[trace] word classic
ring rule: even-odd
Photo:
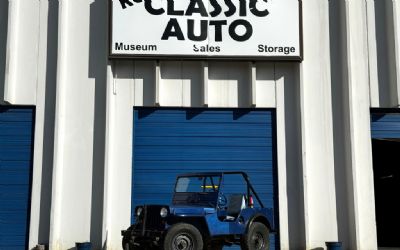
[[[145,10],[152,15],[185,16],[191,17],[195,14],[207,19],[198,20],[199,19],[187,19],[187,29],[186,36],[188,40],[195,41],[206,41],[208,37],[209,28],[213,27],[214,31],[214,38],[216,42],[221,42],[223,38],[223,30],[227,28],[229,36],[235,41],[242,42],[250,39],[253,33],[253,29],[251,23],[244,19],[237,19],[229,23],[222,18],[229,17],[236,13],[241,17],[246,17],[248,12],[257,17],[266,17],[269,13],[268,9],[264,8],[258,7],[258,1],[262,1],[267,2],[267,0],[240,0],[235,4],[230,0],[224,0],[224,7],[216,0],[208,0],[212,10],[207,10],[202,0],[189,0],[186,9],[176,9],[174,0],[167,0],[167,4],[166,8],[158,7],[154,7],[151,0],[119,0],[123,9],[133,6],[136,3],[140,3],[144,1]],[[177,18],[171,17],[168,22],[162,35],[160,40],[168,40],[174,38],[178,40],[185,40],[185,35]],[[197,25],[201,25],[199,34],[195,34],[195,20]],[[210,16],[212,20],[208,19]]]

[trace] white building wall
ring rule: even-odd
[[[46,73],[56,69],[52,67],[47,68],[49,62],[55,59],[48,58],[46,53],[52,49],[48,49],[47,34],[47,23],[49,7],[49,3],[45,1],[39,2],[39,12],[38,21],[39,25],[38,36],[37,60],[36,65],[37,69],[35,83],[36,87],[35,91],[37,94],[31,93],[29,94],[36,95],[35,116],[36,121],[35,128],[34,149],[42,153],[46,146],[52,143],[51,131],[54,129],[49,129],[49,124],[45,122],[54,117],[54,109],[49,108],[49,104],[46,111],[46,82],[50,75]],[[44,228],[38,226],[45,221],[49,222],[50,204],[50,199],[41,195],[42,190],[51,188],[47,183],[51,177],[45,173],[49,170],[49,164],[47,161],[52,151],[48,151],[47,155],[35,153],[33,161],[34,166],[32,176],[32,182],[45,185],[32,185],[31,206],[31,215],[29,237],[29,246],[33,246],[41,241],[42,234],[49,234],[48,226]],[[25,86],[20,83],[15,85],[20,90]],[[48,99],[54,101],[54,97]],[[49,130],[45,132],[45,126]],[[29,73],[28,75],[24,77],[29,77]],[[54,73],[51,75],[54,77]]]
[[[39,40],[40,34],[39,30],[40,12],[40,1],[27,1],[15,0],[8,3],[8,24],[6,62],[5,69],[4,100],[9,103],[14,104],[36,105],[36,92],[38,76],[39,50]]]
[[[130,61],[118,61],[108,65],[107,110],[107,129],[106,146],[105,183],[104,215],[103,226],[104,231],[102,241],[105,245],[107,249],[120,249],[121,239],[120,230],[125,229],[129,226],[131,215],[131,204],[132,154],[133,108],[136,98],[135,99],[136,80],[137,80],[142,87],[143,83],[147,83],[147,79],[142,78],[144,72],[148,72],[147,76],[154,79],[154,71],[145,69],[152,69],[154,64],[151,62],[146,62],[142,63],[143,69],[135,80],[132,68],[137,65]],[[145,101],[151,101],[151,105],[154,105],[154,90],[149,96]],[[143,92],[143,89],[147,92],[147,88],[140,88]]]
[[[311,0],[303,3],[303,14],[304,60],[300,67],[300,91],[302,150],[304,197],[306,248],[311,249],[323,246],[326,241],[338,241],[337,216],[335,203],[334,162],[332,116],[330,59],[329,28],[329,1]]]
[[[301,152],[302,148],[301,143],[300,106],[297,104],[300,102],[299,85],[299,68],[298,64],[288,63],[275,63],[273,69],[273,75],[276,80],[276,110],[277,132],[277,147],[279,207],[280,243],[281,249],[305,249],[305,243],[304,202]]]
[[[70,249],[78,241],[91,241],[95,248],[120,249],[120,230],[128,226],[130,220],[131,174],[133,106],[196,107],[258,107],[277,108],[277,134],[280,229],[281,249],[309,249],[324,247],[324,241],[341,240],[346,249],[376,249],[376,235],[370,137],[369,107],[399,107],[399,1],[345,0],[336,1],[318,0],[303,1],[303,29],[304,61],[300,63],[201,61],[107,60],[107,0],[87,0],[75,1],[61,0],[33,1],[12,0],[0,2],[0,103],[36,105],[35,148],[29,247],[39,244],[50,244],[51,249]]]
[[[348,81],[344,91],[348,97],[348,105],[347,109],[349,122],[351,152],[350,150],[352,174],[352,181],[354,200],[354,217],[356,233],[356,243],[355,248],[360,249],[377,248],[376,229],[374,200],[368,197],[374,197],[371,142],[369,101],[368,80],[368,55],[366,9],[365,2],[360,0],[354,0],[347,3],[345,7],[346,12],[347,40],[347,68]]]
[[[105,129],[105,102],[107,53],[107,34],[105,29],[107,22],[102,13],[107,13],[106,2],[102,1],[59,1],[58,60],[54,150],[51,214],[49,243],[51,249],[66,249],[74,246],[75,242],[92,241],[95,248],[100,248],[102,244],[101,239],[103,232],[102,227],[102,211],[104,184],[104,151]]]

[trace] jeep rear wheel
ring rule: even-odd
[[[263,224],[258,222],[254,222],[250,227],[247,234],[242,237],[242,239],[241,246],[243,250],[269,250],[269,231],[267,227]]]
[[[184,223],[180,223],[171,227],[167,233],[164,240],[164,250],[203,250],[203,242],[201,234],[197,228],[189,224]]]

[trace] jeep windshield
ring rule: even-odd
[[[190,176],[186,177],[182,177],[178,178],[176,185],[175,192],[179,192],[181,193],[188,192],[192,193],[203,192],[218,192],[219,188],[220,180],[221,176]]]
[[[180,176],[177,178],[174,195],[173,202],[174,205],[201,206],[208,207],[216,207],[220,185],[221,179],[221,175],[192,175],[188,176]]]

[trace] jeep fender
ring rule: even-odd
[[[267,226],[270,231],[273,231],[271,227],[270,223],[266,216],[261,213],[258,213],[254,215],[247,221],[246,225],[246,229],[245,233],[247,233],[250,227],[254,222],[258,222],[262,223]]]
[[[207,223],[204,217],[200,216],[197,216],[185,217],[176,216],[172,218],[167,222],[171,227],[174,225],[178,223],[185,223],[190,224],[197,228],[203,236],[207,237],[210,233],[208,228]]]

